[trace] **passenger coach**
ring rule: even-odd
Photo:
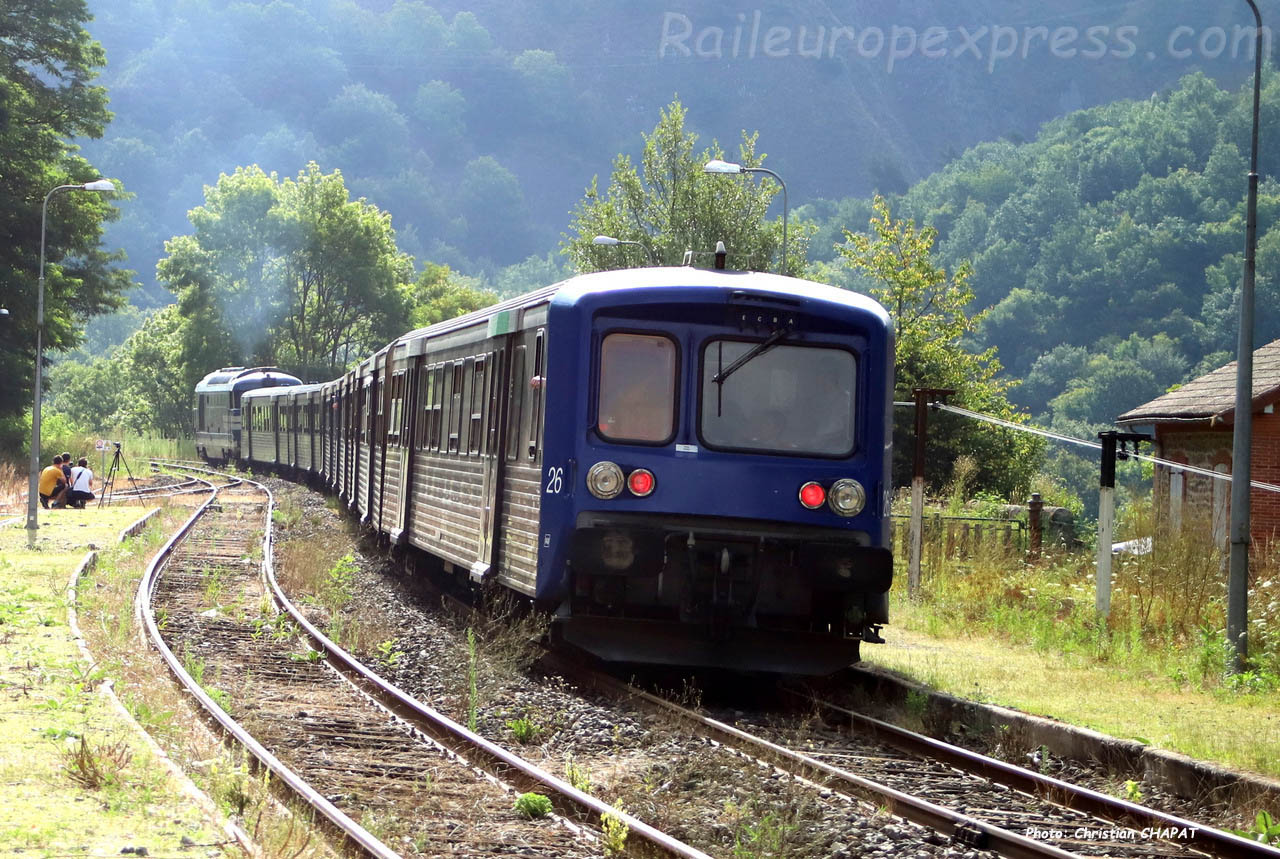
[[[193,418],[197,454],[207,460],[224,462],[238,458],[241,445],[242,421],[242,399],[243,393],[265,387],[301,385],[301,380],[274,367],[245,368],[241,367],[221,368],[207,375],[196,385]]]
[[[893,350],[892,328],[882,306],[856,293],[781,276],[672,267],[589,274],[399,338],[336,381],[291,389],[263,389],[244,395],[249,459],[318,474],[373,528],[438,560],[446,572],[515,590],[553,613],[555,635],[605,659],[819,673],[856,661],[860,641],[879,641],[892,573],[888,526]]]

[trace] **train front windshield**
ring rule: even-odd
[[[849,456],[855,447],[854,414],[856,359],[851,352],[838,348],[767,344],[759,342],[718,339],[708,341],[702,350],[699,431],[704,444],[710,448],[837,457]]]

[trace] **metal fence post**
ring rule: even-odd
[[[1028,554],[1029,560],[1038,560],[1041,554],[1042,540],[1042,522],[1041,518],[1044,506],[1042,496],[1038,493],[1032,493],[1028,506],[1029,543]]]

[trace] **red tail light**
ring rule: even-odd
[[[627,485],[631,493],[639,497],[644,497],[652,493],[656,485],[656,481],[653,474],[646,469],[641,468],[633,471],[629,475],[627,481]]]
[[[806,482],[800,489],[799,494],[799,501],[808,509],[816,509],[822,506],[826,500],[826,493],[822,486],[816,482]]]

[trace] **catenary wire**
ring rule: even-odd
[[[1080,439],[1036,427],[1021,424],[994,416],[976,412],[944,403],[930,403],[932,408],[953,413],[962,416],[1065,443],[1100,450],[1103,446],[1098,442]],[[1148,462],[1168,468],[1220,480],[1231,481],[1230,472],[1218,472],[1184,463],[1177,462],[1134,452],[1125,455],[1141,461]],[[1280,493],[1280,485],[1251,480],[1250,485],[1254,489],[1276,493]],[[916,403],[909,401],[895,401],[894,405],[900,407],[914,407]]]

